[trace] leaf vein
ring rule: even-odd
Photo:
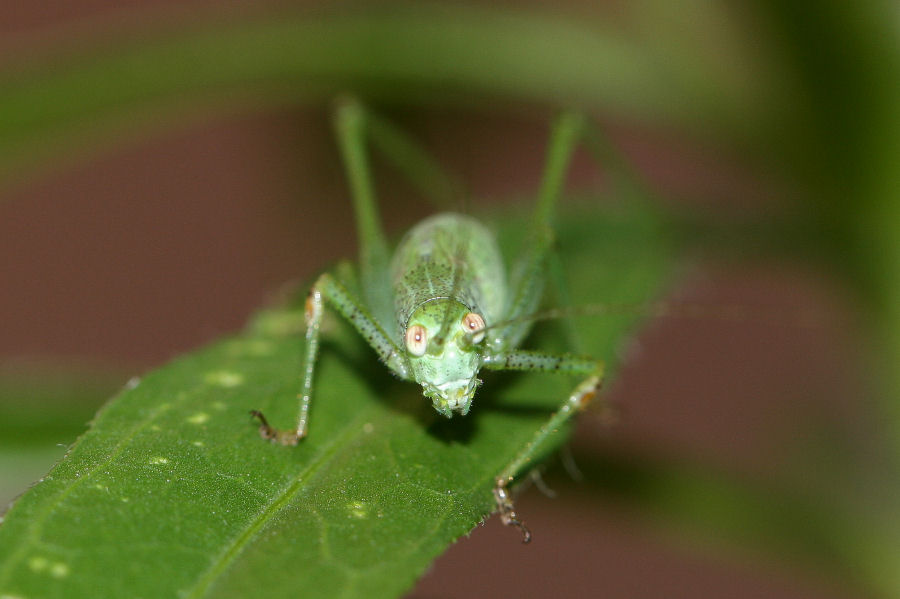
[[[263,527],[303,489],[302,485],[328,462],[360,428],[360,421],[370,417],[373,408],[361,413],[344,427],[344,432],[327,443],[317,457],[281,492],[256,516],[248,524],[242,533],[235,537],[234,541],[223,550],[193,587],[181,596],[188,598],[203,597],[215,580],[234,560],[243,549]]]

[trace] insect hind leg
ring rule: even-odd
[[[564,112],[557,119],[552,129],[539,192],[532,220],[532,232],[513,268],[511,284],[512,292],[506,313],[507,318],[511,320],[519,319],[533,312],[537,307],[543,290],[547,258],[553,248],[555,237],[553,226],[553,216],[565,182],[565,177],[575,149],[582,136],[585,126],[585,117],[573,112]],[[531,323],[523,322],[507,329],[506,334],[509,340],[508,347],[515,347],[528,333]]]

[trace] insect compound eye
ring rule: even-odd
[[[463,317],[462,324],[464,330],[471,335],[471,342],[476,344],[482,341],[484,337],[485,322],[482,316],[474,312],[470,312]]]
[[[415,324],[407,328],[405,336],[405,342],[407,350],[413,355],[417,357],[424,355],[427,347],[427,331],[423,325]]]

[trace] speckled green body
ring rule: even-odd
[[[473,312],[481,315],[488,326],[499,321],[505,310],[507,289],[505,268],[493,234],[477,221],[464,215],[445,213],[424,220],[408,232],[398,246],[391,263],[391,277],[394,302],[397,344],[403,347],[405,331],[413,324],[424,326],[429,340],[428,351],[422,356],[407,356],[410,376],[423,386],[425,395],[432,399],[435,409],[449,417],[453,412],[468,413],[476,386],[481,382],[476,378],[485,356],[501,342],[499,337],[489,338],[476,346],[465,338],[466,332],[460,323],[467,313]]]
[[[501,255],[493,234],[478,221],[470,217],[453,213],[442,213],[420,222],[403,237],[394,254],[391,264],[391,272],[398,337],[400,343],[414,311],[423,304],[436,298],[452,298],[482,315],[489,326],[502,316],[506,300],[506,275]]]

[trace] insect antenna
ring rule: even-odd
[[[457,246],[453,254],[454,258],[452,275],[453,279],[449,295],[450,298],[459,300],[462,287],[462,280],[466,273],[468,239],[464,238],[464,235],[459,235],[456,241]],[[452,313],[453,303],[448,301],[439,331],[435,339],[436,344],[440,347],[449,334],[453,323]]]
[[[452,254],[454,258],[453,262],[452,283],[448,296],[453,299],[460,300],[463,278],[467,275],[466,270],[468,258],[469,239],[461,232],[466,230],[460,227],[461,231],[455,240],[456,246]],[[456,185],[446,190],[447,198],[454,203],[458,213],[470,217],[471,207],[471,193],[466,192],[462,185],[452,181]],[[442,320],[440,329],[434,341],[438,347],[442,346],[450,332],[453,323],[452,312],[453,302],[448,302]]]
[[[533,322],[580,316],[625,315],[656,318],[667,317],[698,319],[796,326],[802,328],[818,328],[823,322],[822,316],[812,309],[802,308],[791,314],[787,314],[780,317],[761,313],[750,306],[734,304],[703,304],[697,303],[656,301],[646,302],[608,304],[598,303],[542,310],[524,316],[495,323],[486,327],[478,333]],[[476,333],[467,333],[467,337],[472,338]]]

